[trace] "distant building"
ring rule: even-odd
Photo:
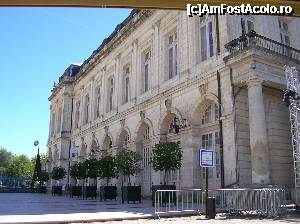
[[[282,101],[282,91],[286,86],[284,65],[296,65],[299,69],[300,53],[300,18],[265,16],[220,16],[188,17],[184,11],[143,10],[139,11],[134,10],[124,22],[117,26],[115,30],[82,65],[71,65],[60,78],[49,99],[51,120],[49,131],[48,150],[49,170],[59,165],[68,169],[70,149],[77,146],[79,150],[79,161],[94,156],[100,157],[103,151],[113,153],[122,148],[134,149],[143,156],[143,170],[132,182],[142,185],[143,195],[149,195],[151,183],[158,184],[163,181],[162,174],[153,171],[150,164],[152,146],[161,141],[180,141],[183,152],[182,169],[171,174],[171,182],[175,182],[178,188],[202,188],[205,183],[205,173],[199,166],[199,148],[210,148],[216,150],[216,166],[209,174],[210,188],[220,188],[222,181],[222,146],[223,141],[224,175],[225,188],[235,185],[246,187],[268,185],[284,186],[290,188],[294,187],[293,161],[289,117],[289,111]],[[174,130],[174,117],[180,126],[178,135]],[[220,124],[223,131],[220,136]],[[63,183],[69,183],[67,177]],[[113,184],[121,180],[112,180]],[[222,115],[219,120],[219,109]]]

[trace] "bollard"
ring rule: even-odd
[[[216,202],[215,197],[208,197],[207,200],[207,210],[206,208],[207,213],[207,215],[206,213],[208,219],[215,219],[216,213]]]

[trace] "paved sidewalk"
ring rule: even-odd
[[[7,223],[35,223],[50,222],[54,223],[63,222],[79,222],[94,221],[117,220],[126,219],[149,218],[153,216],[154,210],[151,205],[151,201],[145,201],[141,204],[123,204],[119,201],[113,201],[101,202],[97,200],[86,200],[75,198],[71,198],[67,196],[54,196],[43,194],[32,194],[28,193],[26,194],[0,193],[0,224]]]

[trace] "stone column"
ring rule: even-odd
[[[262,81],[258,79],[253,79],[247,82],[248,88],[249,117],[250,139],[251,156],[252,174],[252,183],[255,184],[265,185],[270,183],[269,157],[268,152],[267,132],[266,127],[266,121],[264,107],[262,88]]]

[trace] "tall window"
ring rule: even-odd
[[[216,132],[213,132],[202,135],[202,148],[207,149],[211,149],[215,150],[215,169],[213,172],[209,172],[209,177],[212,177],[214,174],[216,178],[220,178],[221,176],[221,159],[220,148],[219,146],[220,142],[219,131],[214,131]],[[202,173],[204,180],[205,178],[205,171],[204,168]]]
[[[63,108],[59,107],[58,112],[57,120],[57,124],[56,128],[57,128],[56,132],[59,133],[61,128],[61,123],[62,109]]]
[[[100,116],[100,108],[101,94],[101,90],[100,86],[96,88],[96,94],[95,92],[96,98],[95,106],[96,110],[96,118],[99,118]]]
[[[125,75],[124,76],[123,87],[124,93],[124,97],[123,102],[126,103],[129,101],[129,97],[130,85],[130,77],[129,79],[130,73],[130,68],[128,67],[127,66],[124,70]]]
[[[168,41],[168,50],[169,68],[169,79],[171,79],[177,75],[177,32],[176,32],[169,36]]]
[[[241,18],[241,22],[242,34],[243,35],[251,31],[252,30],[254,30],[254,18],[251,16],[244,16]]]
[[[51,136],[54,136],[55,130],[55,117],[56,119],[55,113],[52,114],[51,129]]]
[[[114,82],[113,78],[110,78],[109,81],[108,96],[108,111],[112,111],[113,109],[113,102],[114,86]]]
[[[149,90],[150,78],[150,65],[151,51],[147,51],[144,55],[144,92],[147,92]]]
[[[85,98],[85,124],[88,123],[89,119],[89,112],[90,100],[89,95],[86,95]]]
[[[78,128],[79,127],[79,123],[80,111],[80,101],[78,101],[76,102],[75,117],[75,128]]]
[[[205,110],[202,116],[202,124],[206,124],[211,123],[218,120],[219,118],[219,108],[218,104],[210,104],[212,105],[208,105]]]
[[[209,15],[205,15],[207,16],[200,17],[200,47],[201,57],[201,61],[205,61],[206,60],[214,55],[213,42],[213,28],[212,17]]]
[[[281,43],[288,45],[290,45],[289,31],[288,24],[288,23],[280,19],[278,21],[279,24],[280,34]]]

